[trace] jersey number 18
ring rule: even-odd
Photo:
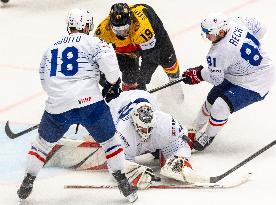
[[[78,71],[78,61],[77,63],[78,55],[78,50],[76,47],[72,46],[73,47],[68,47],[63,50],[62,53],[61,60],[62,62],[60,66],[61,66],[61,73],[62,73],[66,76],[71,76],[75,75]],[[52,57],[51,60],[51,67],[50,76],[56,76],[57,72],[58,60],[57,62],[58,56],[58,49],[55,49],[51,50]]]

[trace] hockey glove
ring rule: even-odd
[[[113,99],[117,98],[120,94],[122,91],[120,87],[121,79],[119,78],[116,82],[115,84],[111,84],[107,81],[105,81],[102,92],[102,96],[103,96],[107,103],[111,101]]]
[[[125,173],[127,178],[128,178],[129,183],[135,186],[139,189],[146,189],[150,187],[152,183],[152,181],[157,181],[161,179],[156,177],[155,176],[152,169],[148,167],[142,165],[136,164],[138,163],[128,162],[131,163],[127,166],[126,173]]]
[[[183,71],[182,77],[184,78],[183,81],[186,84],[192,85],[200,83],[200,82],[204,80],[203,79],[201,75],[201,71],[203,68],[203,67],[201,64],[200,66],[193,68],[191,68],[187,69],[184,73]]]
[[[168,159],[167,160],[165,164],[161,169],[161,175],[163,175],[169,178],[171,178],[180,181],[187,182],[186,178],[185,177],[186,173],[192,172],[192,167],[189,162],[188,160],[183,157],[177,156],[173,156]]]

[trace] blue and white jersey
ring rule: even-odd
[[[131,90],[122,92],[119,97],[111,101],[109,104],[113,117],[116,127],[118,133],[121,139],[125,154],[128,160],[134,160],[135,157],[143,154],[156,151],[156,149],[161,149],[163,154],[166,159],[174,155],[182,156],[189,159],[191,155],[191,151],[189,146],[185,140],[182,139],[183,135],[187,135],[187,128],[183,127],[169,114],[160,111],[157,102],[153,98],[149,92],[141,90]],[[151,104],[153,108],[154,113],[156,117],[156,123],[154,128],[153,126],[152,134],[147,142],[142,141],[141,136],[137,132],[131,121],[129,114],[135,105],[140,102],[147,102]]]
[[[59,114],[75,108],[78,108],[89,105],[98,101],[103,100],[98,84],[101,70],[104,74],[108,82],[113,83],[117,81],[121,74],[114,49],[106,43],[98,38],[81,33],[75,33],[70,35],[62,37],[50,46],[49,49],[45,52],[40,65],[40,77],[42,86],[48,95],[48,98],[46,102],[46,111],[52,114]]]
[[[128,91],[125,91],[120,94],[120,96],[114,99],[108,104],[110,107],[113,118],[115,125],[116,125],[119,120],[128,120],[130,111],[135,107],[135,105],[141,102],[147,102],[151,104],[154,111],[158,109],[159,109],[157,103],[149,92],[142,90],[132,90]]]
[[[275,80],[275,70],[272,61],[267,54],[262,48],[259,40],[262,38],[266,30],[264,26],[260,22],[253,18],[242,18],[238,17],[229,19],[229,30],[224,38],[218,42],[213,44],[212,45],[207,56],[207,61],[208,67],[205,67],[201,72],[203,79],[211,83],[216,86],[223,82],[224,78],[234,84],[256,92],[263,96],[267,93],[272,86]]]

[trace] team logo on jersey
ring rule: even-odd
[[[89,102],[93,99],[92,98],[91,96],[83,98],[82,98],[78,100],[78,103],[81,104]]]

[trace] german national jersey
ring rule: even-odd
[[[56,114],[64,112],[74,108],[77,108],[92,104],[103,99],[98,84],[100,71],[104,73],[108,82],[112,83],[116,82],[120,75],[120,72],[116,56],[113,48],[99,38],[80,33],[77,33],[62,37],[52,44],[49,49],[45,52],[40,65],[40,76],[43,89],[47,92],[48,96],[46,103],[46,111],[53,114]]]
[[[275,79],[275,70],[271,60],[263,49],[259,40],[264,36],[265,29],[260,22],[253,18],[233,18],[229,20],[230,29],[225,37],[218,42],[212,45],[207,56],[207,61],[208,67],[202,70],[202,75],[203,79],[215,85],[219,85],[225,79],[236,85],[256,92],[263,96],[269,91]]]
[[[132,23],[130,27],[129,35],[124,39],[119,39],[112,30],[110,24],[110,16],[109,16],[101,22],[97,28],[95,33],[98,37],[102,39],[108,43],[113,43],[113,44],[117,53],[126,53],[150,49],[155,47],[157,42],[162,34],[164,30],[163,25],[161,21],[152,8],[147,5],[143,4],[136,4],[129,7],[132,13]]]

